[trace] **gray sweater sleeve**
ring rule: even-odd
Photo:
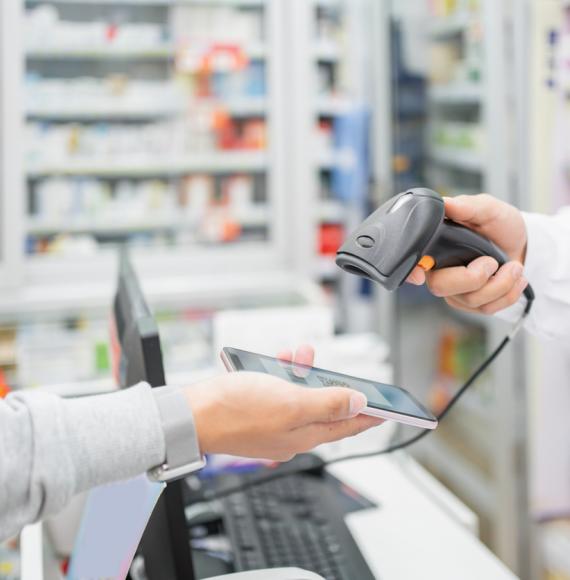
[[[114,393],[67,400],[41,391],[17,392],[0,401],[0,540],[18,533],[23,526],[61,510],[74,495],[91,487],[137,475],[165,461],[165,439],[158,407],[149,385],[142,384]]]

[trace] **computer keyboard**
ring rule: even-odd
[[[318,573],[327,580],[374,580],[373,576],[344,522],[344,517],[347,513],[372,506],[369,502],[344,486],[329,474],[319,476],[302,474],[289,476],[232,494],[223,500],[223,515],[224,527],[233,547],[235,570],[242,571],[264,568],[295,566]]]

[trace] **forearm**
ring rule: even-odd
[[[158,409],[152,390],[146,385],[139,385],[125,391],[104,395],[74,399],[62,399],[54,395],[36,391],[17,393],[0,402],[0,539],[16,533],[25,525],[62,509],[75,494],[94,486],[135,476],[163,462],[165,457],[165,442]]]
[[[528,242],[525,263],[525,275],[535,292],[536,298],[526,324],[528,330],[539,337],[551,340],[556,340],[570,346],[570,211],[564,211],[554,217],[538,214],[523,214],[527,230]],[[513,321],[521,314],[525,303],[524,296],[519,303],[498,314],[500,318]]]

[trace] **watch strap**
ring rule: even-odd
[[[182,389],[175,387],[160,387],[152,390],[158,407],[164,432],[166,452],[165,464],[152,471],[156,479],[157,471],[161,474],[160,480],[166,481],[170,472],[172,479],[181,477],[199,469],[204,466],[205,462],[200,452],[198,437],[196,431],[192,411]]]

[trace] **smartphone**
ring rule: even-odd
[[[258,372],[273,375],[306,387],[315,388],[324,388],[334,386],[352,388],[365,394],[368,401],[367,407],[361,413],[427,429],[436,429],[438,422],[437,418],[408,392],[401,388],[396,386],[354,377],[318,368],[282,361],[276,358],[229,347],[224,347],[221,353],[221,358],[228,371],[239,371]]]

